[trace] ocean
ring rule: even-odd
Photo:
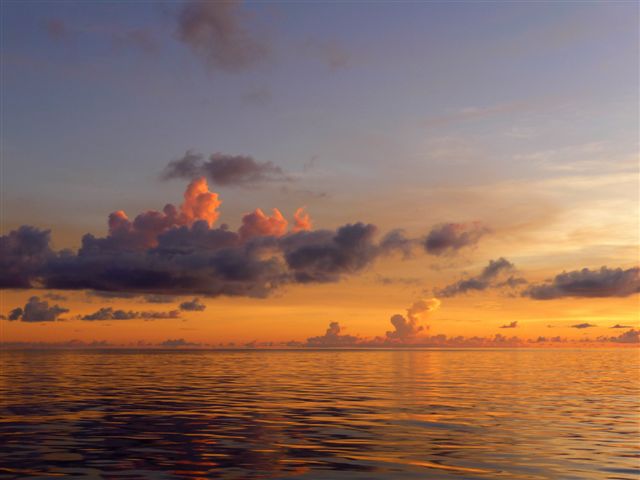
[[[163,350],[96,350],[4,351],[0,353],[0,478],[178,479],[182,478],[395,479],[638,479],[640,475],[640,353],[638,349],[369,350],[245,350],[241,351]]]

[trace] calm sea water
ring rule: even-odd
[[[0,411],[0,478],[50,478],[60,476],[115,479],[150,478],[208,478],[401,479],[406,478],[527,479],[639,479],[640,355],[636,349],[590,350],[362,351],[42,351],[38,352],[10,351],[1,352]]]

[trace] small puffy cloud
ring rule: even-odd
[[[532,285],[521,294],[537,300],[549,300],[568,297],[583,298],[612,297],[626,297],[640,292],[640,267],[635,267],[627,269],[618,268],[614,269],[604,266],[597,270],[592,270],[585,268],[576,271],[564,272],[555,276],[552,280],[542,284]]]
[[[120,320],[144,319],[145,320],[170,319],[180,318],[178,309],[164,312],[162,311],[127,311],[110,307],[104,307],[93,313],[82,316],[80,320],[89,321]]]
[[[49,306],[48,301],[41,301],[39,297],[33,296],[28,301],[23,308],[18,307],[12,310],[9,314],[8,319],[13,321],[16,320],[20,320],[24,322],[46,322],[55,321],[60,315],[69,311],[68,309],[57,305]]]
[[[582,329],[596,327],[597,325],[592,324],[584,322],[585,323],[582,323],[571,325],[571,328]]]
[[[179,306],[180,310],[185,311],[203,311],[206,309],[206,305],[202,303],[199,299],[200,298],[194,298],[193,300],[189,301],[182,302]]]
[[[609,328],[616,329],[621,329],[632,328],[632,326],[626,325],[617,324]]]
[[[310,347],[343,347],[356,345],[360,340],[358,337],[350,335],[341,335],[342,328],[340,326],[338,322],[331,322],[324,335],[321,336],[311,337],[307,339],[306,345]]]
[[[174,179],[185,179],[189,180],[203,176],[216,185],[223,186],[246,186],[275,181],[286,181],[290,179],[282,169],[271,162],[258,162],[252,156],[233,155],[214,153],[206,160],[202,154],[189,151],[183,157],[168,163],[163,172],[161,178],[165,180]]]
[[[432,298],[428,299],[422,299],[415,302],[407,309],[406,317],[397,313],[389,319],[395,329],[386,332],[385,341],[393,343],[405,343],[413,341],[421,333],[427,329],[418,323],[425,315],[436,310],[440,307],[441,303],[437,298]]]
[[[517,328],[518,324],[518,322],[516,321],[514,321],[507,324],[500,326],[501,329],[516,328]]]
[[[242,223],[238,232],[242,240],[245,241],[253,237],[262,236],[269,236],[280,237],[287,233],[288,222],[277,208],[273,208],[271,216],[266,215],[261,209],[257,208],[254,212],[244,215],[242,219]]]
[[[505,282],[496,282],[497,278],[504,273],[512,271],[515,268],[513,264],[501,256],[498,260],[490,260],[489,264],[483,269],[479,275],[474,276],[458,281],[443,288],[437,291],[439,296],[450,297],[466,293],[470,291],[482,291],[492,287],[503,287]]]
[[[264,60],[268,55],[270,50],[264,39],[259,39],[252,30],[249,13],[244,9],[241,2],[237,0],[210,1],[202,0],[191,0],[184,3],[178,14],[177,38],[187,46],[196,55],[203,60],[208,67],[229,72],[237,72],[248,69]]]
[[[311,230],[312,226],[312,221],[310,215],[306,212],[305,207],[299,207],[294,213],[294,225],[292,231],[295,232],[303,231],[307,231]]]
[[[490,230],[477,221],[472,223],[448,223],[437,225],[429,232],[424,243],[425,250],[432,255],[448,255],[453,254],[464,247],[476,245],[480,238]]]

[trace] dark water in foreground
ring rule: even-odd
[[[1,352],[0,409],[0,478],[64,477],[117,479],[146,478],[303,478],[308,479],[377,478],[639,479],[640,355],[636,349],[598,350],[401,351],[316,351],[170,352],[97,351]]]

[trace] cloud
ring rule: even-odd
[[[83,316],[79,319],[86,321],[120,320],[144,319],[145,320],[168,319],[174,319],[179,318],[179,310],[173,310],[165,312],[157,311],[126,311],[119,309],[114,310],[112,307],[104,307],[93,313]]]
[[[616,337],[609,337],[605,339],[609,341],[616,343],[640,343],[640,330],[632,329],[623,333]]]
[[[11,231],[8,235],[0,236],[0,288],[29,288],[32,279],[39,267],[54,254],[49,246],[50,230],[42,230],[29,226],[21,226],[17,230]]]
[[[58,301],[65,301],[68,299],[65,296],[57,294],[53,292],[48,292],[42,296],[51,300]]]
[[[335,230],[302,230],[310,225],[310,219],[299,211],[291,232],[286,230],[288,223],[277,209],[271,217],[258,210],[244,217],[241,228],[235,233],[225,225],[214,227],[221,202],[216,193],[210,192],[205,178],[198,178],[190,183],[185,193],[183,204],[178,207],[168,203],[161,211],[145,211],[132,220],[121,210],[109,215],[107,236],[101,238],[90,234],[84,235],[78,252],[67,250],[55,252],[49,248],[49,232],[23,226],[0,238],[0,265],[5,267],[0,273],[1,284],[8,288],[40,288],[60,290],[88,290],[93,295],[119,298],[148,295],[188,295],[264,297],[287,284],[335,282],[346,276],[361,272],[382,256],[395,253],[403,247],[399,242],[377,242],[377,227],[360,222],[345,225]]]
[[[239,230],[240,238],[245,241],[253,237],[267,236],[282,237],[287,231],[288,222],[277,208],[272,209],[272,216],[265,215],[262,210],[258,208],[252,213],[244,215],[242,219],[242,224]]]
[[[180,310],[185,311],[203,311],[206,309],[206,305],[201,302],[198,298],[194,298],[193,300],[184,302],[179,305]]]
[[[184,347],[199,346],[200,344],[190,342],[186,341],[183,337],[178,339],[169,339],[159,344],[159,346],[164,347]]]
[[[616,329],[621,329],[632,328],[632,326],[617,324],[609,328]]]
[[[514,321],[507,324],[500,326],[501,329],[516,328],[517,328],[518,324],[518,322],[516,321]]]
[[[305,211],[305,207],[299,207],[294,213],[294,223],[293,232],[308,231],[312,229],[312,221],[310,215]]]
[[[479,275],[470,277],[451,284],[437,291],[438,295],[444,297],[450,297],[466,293],[470,291],[482,291],[492,287],[502,287],[510,281],[498,283],[494,281],[503,273],[511,271],[515,268],[514,265],[503,257],[496,260],[490,260],[488,265],[482,271]]]
[[[249,69],[264,60],[269,54],[269,47],[264,40],[257,37],[251,30],[249,14],[244,10],[240,1],[232,0],[211,1],[199,0],[192,0],[185,3],[179,12],[177,20],[177,37],[182,42],[196,55],[203,60],[208,67],[234,73]]]
[[[12,321],[19,320],[26,322],[48,322],[57,320],[60,315],[69,311],[68,309],[57,305],[54,305],[50,307],[48,301],[41,301],[39,297],[33,296],[28,301],[23,308],[18,307],[12,310],[9,314],[8,319]]]
[[[582,323],[571,325],[571,328],[582,329],[583,329],[595,327],[598,326],[593,324],[588,323],[584,322],[586,323]]]
[[[221,186],[248,186],[266,182],[281,181],[288,181],[289,177],[284,173],[282,169],[271,162],[257,162],[253,157],[240,155],[231,155],[219,153],[213,153],[206,161],[202,154],[187,151],[183,157],[172,161],[166,166],[161,176],[164,180],[177,179],[192,179],[204,176],[214,184]]]
[[[393,343],[405,343],[414,340],[421,332],[427,329],[423,326],[417,324],[427,313],[437,310],[440,306],[441,302],[436,298],[418,300],[407,309],[406,317],[397,313],[389,319],[395,329],[386,332],[385,341]]]
[[[640,292],[640,267],[634,267],[625,270],[621,268],[613,269],[604,266],[597,270],[592,270],[585,268],[576,271],[564,272],[555,276],[553,280],[543,284],[533,285],[524,291],[522,295],[538,300],[548,300],[567,297],[583,297],[587,298],[608,297],[626,297]]]
[[[433,255],[450,255],[465,247],[477,244],[481,237],[490,231],[489,229],[478,222],[471,223],[447,223],[438,225],[432,228],[426,238],[424,245],[426,251]]]
[[[324,335],[315,337],[311,337],[307,339],[306,345],[310,347],[339,347],[354,346],[360,341],[359,337],[348,335],[341,335],[342,328],[340,326],[338,322],[331,322]]]

